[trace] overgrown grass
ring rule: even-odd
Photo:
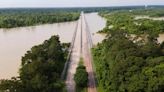
[[[98,85],[97,87],[97,91],[100,92],[105,92],[102,86]]]
[[[79,86],[76,85],[76,92],[87,92],[87,84],[85,87]],[[83,65],[84,67],[84,61],[82,57],[81,56],[77,69],[78,71],[78,68],[82,67]]]
[[[86,88],[76,86],[76,92],[87,92],[87,88],[85,87]]]
[[[79,66],[82,65],[84,65],[84,61],[82,57],[81,57],[79,62]]]

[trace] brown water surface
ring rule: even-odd
[[[60,37],[61,42],[70,42],[72,39],[73,33],[75,29],[76,24],[76,20],[75,22],[68,22],[62,23],[48,24],[36,26],[25,27],[6,29],[0,29],[0,79],[8,79],[14,76],[17,76],[18,74],[21,62],[21,58],[26,52],[28,49],[29,51],[32,46],[37,45],[43,43],[43,41],[48,39],[53,35],[59,35]],[[88,13],[90,14],[86,14],[86,19],[87,19],[90,30],[93,35],[92,36],[94,44],[96,44],[105,38],[104,37],[104,36],[95,33],[105,27],[105,20],[99,16],[98,15],[97,13]]]

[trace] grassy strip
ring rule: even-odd
[[[78,67],[76,69],[76,73],[74,78],[76,83],[76,92],[87,92],[87,82],[84,80],[89,77],[88,76],[87,74],[86,76],[87,71],[86,73],[86,68],[83,63],[84,63],[83,58],[80,58],[80,61]],[[88,82],[88,79],[87,80]]]
[[[80,87],[76,86],[76,92],[87,92],[87,88],[85,87]]]

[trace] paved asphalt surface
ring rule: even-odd
[[[70,56],[69,66],[67,75],[66,80],[66,82],[67,92],[75,92],[75,83],[73,77],[74,79],[74,75],[76,71],[76,69],[79,63],[80,57],[83,57],[84,61],[84,65],[86,66],[86,69],[88,73],[88,92],[97,92],[96,89],[94,74],[92,64],[92,58],[90,50],[91,46],[91,44],[92,44],[90,40],[91,40],[91,38],[90,33],[88,28],[87,23],[84,16],[85,16],[83,12],[82,11],[80,19],[78,20],[78,24],[75,40],[73,48],[72,47],[72,52]]]

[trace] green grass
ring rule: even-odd
[[[99,85],[97,87],[97,91],[100,92],[105,92],[103,88]]]
[[[78,87],[76,85],[76,92],[87,92],[87,88],[85,87],[86,88]]]
[[[82,87],[76,86],[76,92],[87,92],[87,87]],[[83,66],[84,65],[84,61],[82,57],[80,57],[80,60],[78,66],[82,66],[81,65]]]
[[[82,57],[80,57],[79,66],[84,64],[84,61]]]

